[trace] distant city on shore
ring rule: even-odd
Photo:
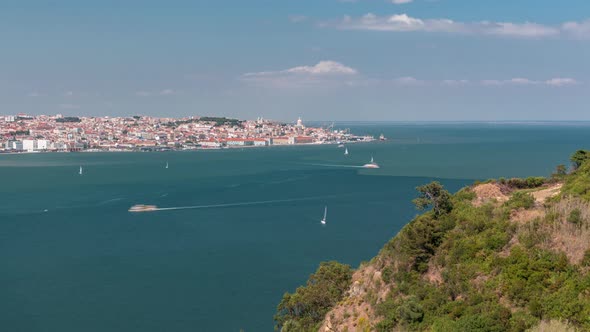
[[[0,153],[45,152],[112,151],[150,151],[212,149],[243,147],[259,147],[277,145],[318,144],[343,144],[353,142],[368,142],[376,139],[371,136],[356,136],[347,129],[334,129],[333,124],[325,127],[306,127],[300,118],[295,122],[290,124],[259,118],[255,120],[241,120],[222,117],[208,117],[162,118],[143,116],[119,117],[84,117],[55,115],[51,116],[42,115],[36,116],[20,114],[16,115],[0,116]]]

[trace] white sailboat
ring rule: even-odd
[[[165,168],[168,169],[169,167],[169,165],[167,161],[166,164]]]
[[[346,147],[344,154],[345,155],[349,155],[348,149]]]
[[[79,175],[83,175],[83,170],[82,166],[80,166],[79,171]]]
[[[373,155],[372,157],[371,155],[371,159],[370,163],[363,165],[364,168],[369,168],[376,169],[381,167],[376,163],[374,161]]]
[[[324,216],[322,220],[321,219],[321,224],[324,225],[326,224],[327,212],[327,206],[325,206]]]

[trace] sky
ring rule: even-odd
[[[586,0],[245,0],[107,0],[95,1],[63,0],[1,0],[0,8],[0,114],[55,114],[93,116],[147,115],[165,117],[216,115],[250,119],[261,117],[283,121],[297,119],[327,121],[465,121],[590,120],[590,1]]]

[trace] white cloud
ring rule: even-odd
[[[390,1],[394,4],[405,4],[413,2],[413,0],[392,0]]]
[[[424,85],[426,82],[415,78],[410,76],[396,78],[392,81],[397,85],[410,86]]]
[[[67,91],[62,94],[66,97],[72,97],[74,95],[73,91]]]
[[[283,72],[288,73],[299,74],[322,75],[331,75],[335,74],[352,75],[357,74],[357,70],[334,61],[320,61],[319,63],[313,66],[301,66],[288,69]]]
[[[513,78],[507,81],[507,83],[509,83],[519,85],[532,85],[539,84],[539,82],[525,78]]]
[[[282,75],[310,75],[314,76],[337,75],[353,75],[358,73],[357,70],[334,61],[322,61],[312,66],[300,66],[278,71],[270,71],[247,73],[242,76],[245,77],[264,77]]]
[[[527,38],[539,38],[556,36],[560,34],[560,30],[557,28],[528,22],[519,24],[518,23],[502,22],[495,23],[485,22],[481,22],[473,25],[474,28],[479,28],[483,34],[512,37]]]
[[[426,80],[410,76],[403,76],[395,78],[380,78],[363,76],[355,69],[334,61],[321,61],[315,65],[309,66],[299,66],[283,70],[246,73],[240,77],[240,80],[249,84],[279,88],[326,87],[371,87],[386,86],[409,87],[443,87],[492,86],[533,86],[560,87],[581,84],[576,79],[564,77],[551,78],[546,80],[538,80],[522,77],[516,77],[502,80],[496,79],[471,80],[467,79]]]
[[[358,73],[356,69],[344,65],[335,61],[320,61],[315,65],[299,66],[283,70],[275,71],[270,71],[247,73],[241,76],[241,80],[250,83],[275,86],[276,87],[294,87],[341,84],[350,85],[351,81],[355,80]]]
[[[424,19],[412,17],[406,14],[397,14],[389,16],[379,16],[369,13],[356,18],[345,16],[340,20],[335,22],[324,22],[319,25],[323,27],[332,27],[344,30],[357,30],[403,32],[420,32],[443,33],[520,38],[546,38],[564,36],[579,38],[590,38],[590,20],[582,22],[569,22],[556,26],[527,22],[522,23],[481,21],[477,22],[458,22],[447,18],[431,19]]]
[[[527,78],[513,78],[506,80],[484,80],[480,81],[480,84],[490,86],[516,85],[524,86],[529,85],[540,85],[556,87],[572,85],[578,84],[579,82],[572,78],[553,78],[543,81],[536,80],[532,80]]]
[[[562,25],[561,30],[570,35],[571,37],[581,39],[590,39],[590,19],[579,23],[577,22],[567,22]]]
[[[552,86],[560,87],[562,86],[575,85],[579,83],[574,79],[570,78],[555,78],[545,81],[545,84]]]
[[[469,80],[462,79],[460,80],[451,80],[447,79],[442,81],[441,80],[442,85],[449,86],[460,86],[467,85],[471,83]]]

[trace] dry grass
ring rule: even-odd
[[[566,323],[556,320],[552,320],[550,321],[543,321],[537,326],[527,331],[528,332],[576,332],[577,330]]]
[[[343,301],[334,307],[327,315],[319,330],[322,332],[345,331],[368,331],[373,330],[370,325],[378,322],[378,318],[375,315],[373,307],[368,299],[371,296],[375,297],[375,301],[379,302],[384,300],[389,291],[389,286],[384,283],[381,276],[381,272],[377,270],[373,264],[368,264],[358,269],[353,275],[351,286]]]
[[[531,209],[527,210],[523,208],[511,211],[510,218],[512,222],[520,223],[524,223],[529,222],[536,219],[542,219],[545,215],[545,210],[542,208]]]
[[[424,275],[425,280],[433,284],[438,285],[442,284],[444,280],[443,281],[442,272],[442,268],[435,263],[435,259],[431,259],[428,263],[428,269],[427,271]]]
[[[550,235],[546,241],[546,246],[550,249],[562,251],[566,254],[570,262],[576,264],[580,263],[584,256],[585,251],[590,249],[590,204],[580,199],[572,198],[566,198],[552,205],[548,212],[546,228]],[[570,215],[575,210],[580,211],[580,219],[578,224],[572,223]]]

